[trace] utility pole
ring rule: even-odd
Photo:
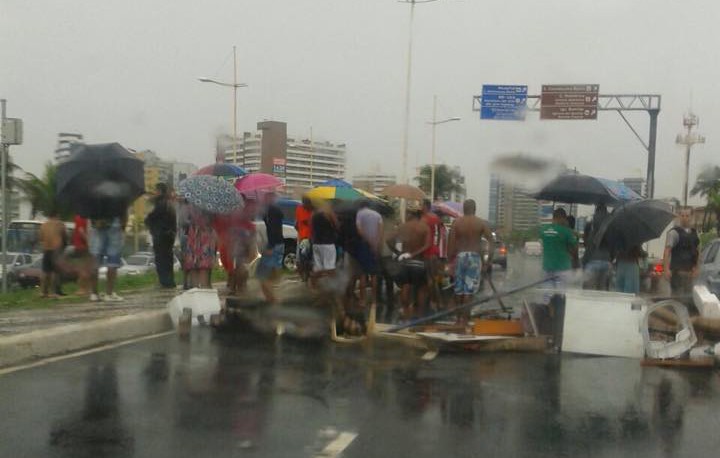
[[[432,130],[432,137],[431,160],[431,172],[430,195],[430,199],[431,203],[435,201],[435,179],[436,157],[436,137],[437,115],[437,95],[433,95],[433,107]]]
[[[432,136],[431,159],[431,168],[430,191],[430,197],[432,203],[435,199],[435,182],[436,160],[436,127],[437,125],[460,120],[461,118],[457,117],[453,117],[437,121],[437,96],[433,95],[433,119],[429,123],[432,127]]]
[[[23,135],[22,120],[15,118],[7,118],[6,113],[6,99],[0,99],[0,152],[1,158],[0,173],[1,177],[0,182],[0,191],[2,194],[2,228],[1,233],[2,239],[1,243],[2,253],[2,292],[7,293],[7,231],[9,215],[8,208],[9,202],[7,184],[7,173],[9,154],[9,145],[17,145],[22,144]]]
[[[6,99],[0,99],[0,134],[1,138],[0,145],[0,152],[2,156],[0,173],[1,175],[1,181],[0,185],[2,194],[2,274],[2,293],[7,293],[7,246],[8,208],[7,187],[7,170],[8,148],[6,141]]]
[[[234,164],[237,165],[238,163],[237,140],[237,91],[238,87],[237,78],[237,66],[236,51],[236,47],[234,44],[233,49],[233,115],[233,150]]]
[[[676,141],[677,144],[685,146],[685,171],[683,185],[683,206],[687,206],[688,194],[689,170],[691,148],[696,144],[705,144],[705,137],[700,135],[696,132],[692,132],[693,128],[699,125],[699,117],[690,112],[683,117],[683,124],[686,129],[686,134],[678,134]]]

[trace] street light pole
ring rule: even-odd
[[[433,95],[433,119],[429,123],[432,127],[432,138],[431,159],[430,198],[434,203],[435,197],[435,181],[436,159],[436,125],[460,120],[461,118],[457,117],[453,117],[437,121],[437,96]]]
[[[435,175],[436,153],[436,142],[437,110],[437,95],[433,95],[433,108],[432,131],[432,137],[431,160],[431,173],[430,194],[430,198],[431,202],[435,202]]]
[[[409,126],[411,83],[413,33],[414,13],[416,0],[410,0],[410,9],[409,30],[407,55],[406,76],[405,106],[403,130],[402,153],[402,171],[401,178],[402,182],[406,184],[408,183],[407,169],[407,155],[409,136]]]
[[[237,147],[237,87],[238,89],[237,80],[237,70],[236,51],[236,47],[234,44],[233,49],[233,152],[234,162],[236,166],[238,164]]]
[[[694,113],[688,113],[683,119],[683,124],[687,130],[685,134],[679,134],[676,139],[677,144],[685,146],[685,171],[683,185],[683,206],[687,206],[690,156],[692,146],[696,144],[701,144],[705,143],[705,137],[692,132],[692,129],[699,124],[699,119]]]
[[[236,46],[233,46],[233,83],[228,83],[205,77],[199,77],[198,80],[202,82],[215,84],[226,87],[229,87],[233,89],[233,111],[232,115],[233,137],[233,158],[235,164],[238,164],[237,138],[237,89],[248,86],[246,83],[237,83],[237,69]]]

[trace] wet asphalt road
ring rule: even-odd
[[[418,351],[396,346],[345,346],[323,342],[312,343],[236,334],[219,334],[207,328],[195,329],[189,340],[166,336],[0,376],[0,457],[313,457],[332,444],[348,445],[341,457],[366,457],[595,456],[602,457],[715,456],[720,448],[720,379],[717,372],[641,368],[638,360],[544,354],[441,354],[431,362],[421,361]]]
[[[189,342],[172,335],[0,376],[0,457],[212,457],[217,456],[314,457],[343,431],[357,434],[342,456],[352,457],[599,456],[715,456],[720,445],[718,410],[720,406],[720,381],[716,372],[685,372],[641,367],[637,360],[532,354],[440,354],[435,360],[424,363],[414,351],[405,348],[344,346],[214,334],[210,329],[195,330]]]

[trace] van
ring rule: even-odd
[[[541,256],[543,252],[543,248],[541,242],[537,241],[526,241],[523,248],[523,253],[527,256]]]

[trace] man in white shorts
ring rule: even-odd
[[[314,211],[311,221],[312,230],[313,276],[314,281],[319,277],[333,274],[336,267],[337,253],[335,244],[337,239],[337,222],[334,214],[327,203]]]

